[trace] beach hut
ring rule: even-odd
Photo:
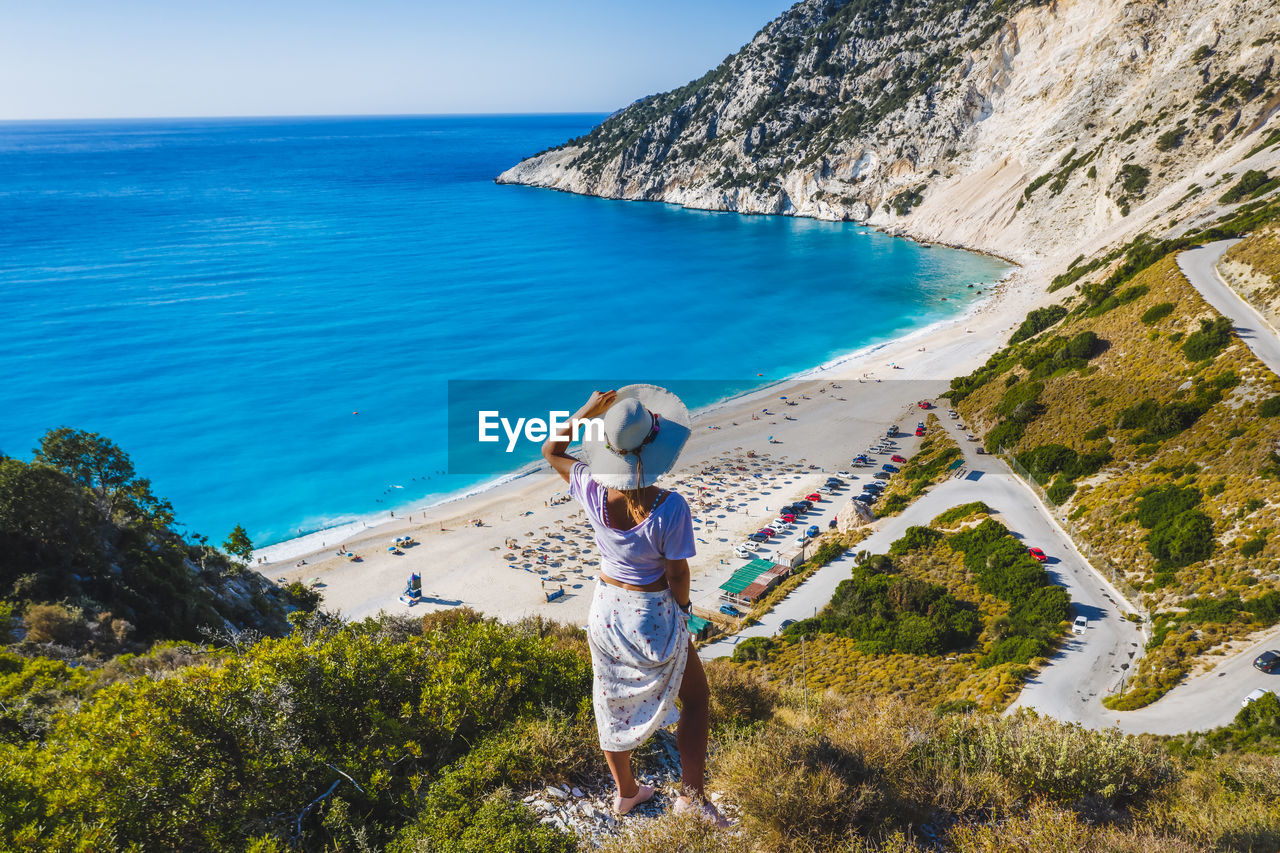
[[[736,604],[751,605],[781,580],[783,576],[778,573],[776,564],[768,560],[758,558],[750,561],[733,573],[731,577],[720,586],[721,598]]]
[[[687,622],[688,629],[690,633],[695,640],[700,640],[705,638],[712,624],[708,620],[695,616],[690,616]]]

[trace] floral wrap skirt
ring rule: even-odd
[[[690,642],[684,616],[668,589],[650,592],[630,590],[598,582],[591,606],[587,631],[593,666],[593,704],[602,750],[628,752],[644,742],[661,728],[676,722],[680,714],[675,704],[683,678]]]

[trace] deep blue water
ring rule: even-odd
[[[993,281],[1005,268],[989,258],[891,239],[854,225],[777,217],[741,217],[495,185],[491,178],[521,157],[589,129],[600,116],[549,116],[0,123],[0,450],[26,459],[43,431],[63,424],[103,433],[119,443],[189,527],[219,541],[238,522],[262,545],[345,518],[379,512],[481,481],[480,475],[443,475],[446,380],[613,377],[717,380],[701,386],[708,398],[797,372],[961,310],[973,296],[966,284]]]

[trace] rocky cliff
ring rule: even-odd
[[[1280,5],[1269,0],[922,0],[801,0],[710,73],[676,90],[640,99],[583,136],[526,159],[496,180],[623,199],[656,200],[697,208],[863,221],[928,239],[997,252],[1025,261],[1084,250],[1156,226],[1162,233],[1216,215],[1218,193],[1205,191],[1244,160],[1251,169],[1274,165],[1278,157]]]

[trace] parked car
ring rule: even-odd
[[[811,502],[811,505],[822,500],[821,494],[814,492],[806,495],[806,500]]]
[[[793,525],[792,523],[783,521],[782,519],[777,519],[769,525],[770,528],[780,532],[788,531],[792,529]]]
[[[719,611],[721,613],[728,616],[737,617],[741,616],[741,612],[733,605],[725,604],[720,606]]]
[[[928,410],[934,408],[931,402],[927,400],[920,400],[917,405],[921,409]]]
[[[898,473],[900,469],[896,466],[888,464],[882,465],[882,470],[891,473]]]
[[[1028,547],[1028,553],[1039,562],[1046,562],[1048,558],[1044,551],[1038,547]]]
[[[882,471],[876,471],[873,476],[877,479],[883,480],[887,480],[891,478],[891,476],[889,473]]]
[[[959,414],[953,410],[948,410],[948,417],[954,420],[959,419]]]
[[[852,479],[855,477],[849,471],[841,470],[837,471],[837,475],[842,478],[848,479]]]
[[[829,477],[826,481],[827,485],[835,487],[842,486],[846,483],[843,479],[836,477]]]
[[[746,541],[735,547],[750,552],[754,552],[759,550],[759,544],[752,541]]]
[[[864,490],[882,491],[885,487],[885,483],[872,481],[864,485]]]
[[[872,492],[865,492],[856,499],[868,505],[873,505],[879,498],[879,494]]]
[[[763,534],[768,537],[772,538],[778,535],[779,531],[767,526],[763,528],[756,532]]]
[[[1242,707],[1246,707],[1254,701],[1261,698],[1267,694],[1273,692],[1265,688],[1258,688],[1248,693],[1241,703]]]
[[[895,463],[902,464],[906,462],[906,458],[902,457],[901,455],[895,454],[891,456],[891,461]]]
[[[795,517],[794,513],[783,511],[785,512],[781,513],[778,520],[783,523],[791,523],[795,521]]]
[[[916,428],[919,429],[924,429],[925,427],[925,422],[921,421],[922,422],[918,422]]]
[[[886,436],[890,438],[896,437],[899,433],[899,428],[895,425],[889,427],[886,432]]]
[[[796,502],[796,505],[803,507],[806,512],[813,507],[813,501],[808,499],[803,499]]]
[[[1262,672],[1271,673],[1280,667],[1280,652],[1269,650],[1259,655],[1253,662],[1253,666]]]
[[[1076,618],[1072,626],[1073,633],[1080,635],[1084,634],[1088,627],[1088,619],[1082,615]]]
[[[749,535],[747,538],[752,541],[758,543],[763,543],[768,542],[770,537],[763,533],[757,532]]]
[[[921,427],[915,430],[916,437],[923,437],[926,433],[925,428]]]
[[[831,494],[834,490],[830,486],[824,485],[819,487],[818,488],[818,492],[822,494]]]
[[[812,525],[806,529],[806,535],[810,537],[814,537],[820,535],[820,528],[816,525]]]
[[[966,439],[971,442],[977,442],[978,440],[977,436],[971,433],[966,433]]]
[[[741,559],[751,559],[755,556],[753,552],[742,547],[742,546],[734,547],[734,555]]]
[[[794,624],[796,620],[791,619],[787,619],[782,622],[780,627],[784,630]]]

